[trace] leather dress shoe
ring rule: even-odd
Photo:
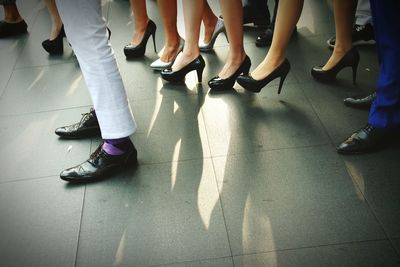
[[[345,98],[344,100],[344,104],[347,106],[360,109],[369,109],[371,106],[376,97],[376,92],[373,93],[367,96],[361,97],[353,97]]]
[[[105,178],[111,174],[121,170],[124,168],[133,167],[137,165],[137,151],[132,142],[128,141],[125,150],[124,148],[125,153],[121,155],[116,156],[107,154],[102,148],[102,143],[92,154],[88,160],[74,167],[65,170],[60,173],[60,179],[71,182],[91,182]]]
[[[271,45],[274,31],[274,25],[272,24],[267,27],[267,28],[261,35],[256,38],[256,42],[255,43],[257,47],[266,47]],[[296,35],[297,33],[297,28],[296,26],[292,34],[292,37]]]
[[[256,42],[255,43],[257,47],[265,47],[271,45],[273,34],[273,27],[268,27],[265,31],[265,32],[261,34],[261,35],[256,38]]]
[[[338,153],[345,154],[359,154],[376,151],[385,147],[394,142],[396,134],[400,134],[399,128],[377,128],[369,124],[368,124],[351,135],[349,138],[337,146]]]
[[[84,113],[80,121],[80,122],[67,126],[60,127],[55,130],[55,133],[59,136],[63,138],[72,139],[84,138],[96,136],[100,136],[101,134],[100,127],[93,107],[88,113]]]

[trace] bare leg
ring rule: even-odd
[[[147,14],[146,4],[146,0],[130,0],[131,8],[133,13],[133,17],[135,26],[131,42],[132,45],[138,45],[142,40],[144,36],[148,22],[149,22],[149,18]]]
[[[55,0],[45,0],[45,3],[50,13],[52,20],[52,28],[50,36],[50,40],[54,40],[58,35],[59,34],[62,27],[62,22],[56,5]]]
[[[293,31],[297,23],[301,13],[304,1],[305,0],[280,0],[278,8],[274,32],[271,46],[265,58],[251,74],[252,77],[256,80],[260,80],[266,77],[274,70],[284,61],[285,57],[285,51]]]
[[[218,20],[217,16],[215,16],[215,15],[208,4],[208,3],[209,2],[205,1],[204,11],[203,12],[202,19],[205,31],[204,30],[204,35],[203,42],[206,44],[210,42],[213,33]]]
[[[177,71],[181,69],[187,65],[192,61],[199,56],[200,52],[199,49],[198,44],[200,29],[201,20],[204,8],[205,0],[184,0],[183,3],[184,20],[185,28],[185,34],[186,36],[185,45],[182,53],[179,54],[172,67],[172,71]]]
[[[228,58],[224,66],[218,76],[223,79],[230,77],[239,67],[243,61],[246,55],[244,50],[243,43],[243,22],[242,24],[243,10],[241,0],[220,0],[221,7],[227,33],[230,41],[229,45],[229,49]]]
[[[4,9],[4,21],[8,22],[9,23],[17,23],[23,20],[20,14],[16,5],[17,4],[5,4],[3,5]]]
[[[176,56],[179,51],[180,39],[176,24],[177,24],[177,0],[158,0],[158,5],[160,12],[161,17],[163,22],[165,35],[165,42],[160,59],[164,62],[169,62],[173,60]]]
[[[335,66],[342,58],[352,47],[352,30],[354,15],[354,1],[344,0],[333,0],[334,14],[335,19],[336,39],[335,47],[331,56],[325,65],[322,69],[324,70],[328,70]]]

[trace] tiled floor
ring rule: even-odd
[[[138,149],[140,166],[135,170],[125,171],[108,180],[88,185],[69,185],[58,178],[59,171],[86,159],[101,140],[100,139],[67,141],[58,139],[53,132],[56,127],[77,121],[90,108],[91,102],[78,65],[71,49],[66,43],[64,57],[49,57],[39,45],[47,37],[50,27],[49,16],[41,0],[17,2],[29,26],[29,35],[0,41],[0,266],[6,266],[261,266],[400,266],[400,179],[399,150],[395,148],[365,156],[339,156],[335,150],[335,145],[366,122],[368,112],[347,108],[342,103],[343,98],[350,95],[367,93],[374,89],[378,69],[375,47],[360,47],[361,58],[357,86],[352,85],[350,70],[343,70],[334,84],[321,84],[310,78],[309,70],[312,65],[321,64],[331,54],[324,41],[335,31],[330,1],[307,0],[298,27],[298,32],[289,45],[288,56],[292,66],[281,95],[277,95],[277,82],[273,82],[259,94],[249,94],[236,84],[234,90],[222,93],[209,92],[206,81],[215,75],[223,64],[228,45],[224,37],[218,38],[214,52],[204,55],[207,64],[203,84],[197,84],[194,73],[188,74],[185,85],[173,85],[162,81],[159,74],[150,70],[148,65],[157,58],[150,43],[144,58],[134,61],[126,61],[121,49],[129,40],[132,29],[128,1],[118,0],[104,2],[104,12],[112,32],[112,42],[139,129],[132,138]],[[260,31],[251,27],[245,27],[245,48],[255,67],[264,57],[267,49],[255,47],[254,40]],[[155,1],[148,1],[149,15],[158,23],[157,44],[161,48],[163,41],[162,26]],[[208,1],[218,15],[218,1]],[[182,14],[179,10],[179,30],[183,33]]]

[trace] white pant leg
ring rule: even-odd
[[[370,4],[370,0],[358,0],[358,2],[356,12],[356,19],[355,24],[360,25],[373,24],[372,19],[371,9]]]
[[[61,18],[64,24],[66,34],[76,55],[88,88],[100,126],[103,139],[115,139],[129,136],[134,133],[137,127],[130,108],[125,90],[115,58],[113,51],[108,41],[108,37],[106,27],[106,23],[102,15],[101,6],[101,0],[57,0],[57,4]]]

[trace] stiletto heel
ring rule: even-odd
[[[155,51],[156,51],[155,38],[155,34],[157,27],[155,23],[151,20],[149,20],[142,41],[137,45],[135,45],[129,44],[124,47],[124,53],[127,59],[130,59],[140,57],[144,55],[146,50],[147,43],[150,36],[153,36],[153,42]]]
[[[279,85],[278,90],[278,94],[282,93],[281,92],[282,87],[285,79],[287,75],[287,73],[285,74],[282,76],[281,76]]]
[[[199,56],[187,65],[181,69],[177,71],[173,71],[171,67],[163,70],[161,71],[161,75],[163,79],[171,82],[180,82],[184,80],[186,74],[190,72],[191,71],[196,70],[199,82],[201,82],[202,78],[202,73],[204,69],[205,65],[205,61],[200,54]]]
[[[335,66],[328,70],[323,70],[322,67],[324,66],[314,66],[311,70],[311,74],[315,79],[319,81],[326,82],[335,80],[337,75],[343,68],[348,67],[352,67],[353,71],[353,83],[356,83],[356,75],[357,69],[359,62],[360,57],[358,51],[354,46],[353,48],[346,53]]]
[[[111,36],[111,30],[107,27],[108,36],[108,40],[110,40]]]
[[[249,91],[259,93],[263,87],[264,87],[270,82],[275,79],[280,77],[281,78],[280,83],[278,89],[278,94],[280,94],[284,81],[286,77],[290,70],[290,64],[289,62],[286,58],[278,67],[267,76],[264,78],[260,80],[256,80],[251,77],[251,75],[241,75],[237,78],[237,82],[245,89]]]
[[[357,60],[356,65],[355,63],[352,67],[353,73],[353,84],[357,84],[356,83],[357,70],[359,62]]]
[[[211,39],[209,43],[200,42],[199,47],[200,51],[202,52],[206,52],[212,50],[214,46],[216,40],[219,34],[223,32],[224,33],[227,40],[229,42],[226,32],[224,22],[222,19],[218,18],[217,22],[214,29]]]
[[[65,36],[64,26],[62,26],[59,33],[56,38],[52,40],[48,39],[42,42],[42,47],[51,55],[59,55],[63,54],[63,39],[66,35]]]
[[[196,70],[197,74],[199,84],[200,83],[202,82],[202,75],[204,68],[204,67],[200,69],[198,69]]]
[[[246,55],[245,58],[237,70],[229,77],[225,79],[222,79],[218,76],[217,76],[211,79],[208,83],[208,84],[212,90],[219,91],[232,89],[238,76],[243,73],[243,74],[248,75],[251,64],[250,58]]]
[[[155,36],[156,32],[154,31],[152,35],[153,40],[154,52],[157,53],[156,45]]]

